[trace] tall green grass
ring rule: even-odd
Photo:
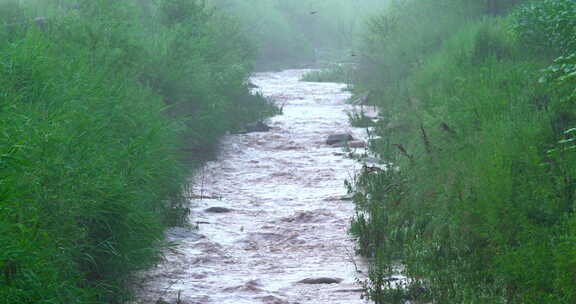
[[[406,299],[450,303],[570,303],[576,301],[573,285],[574,194],[574,155],[570,147],[572,133],[564,133],[576,123],[574,108],[570,99],[573,89],[567,79],[557,84],[541,83],[542,69],[550,65],[550,56],[526,47],[528,41],[523,33],[528,25],[518,26],[518,15],[503,18],[487,17],[482,7],[468,18],[461,18],[456,9],[444,20],[455,20],[453,25],[442,29],[426,23],[412,28],[424,40],[442,37],[436,46],[421,51],[407,50],[416,56],[384,58],[372,69],[380,69],[376,75],[366,68],[362,72],[375,78],[359,84],[380,92],[379,106],[387,119],[379,122],[377,132],[380,138],[371,144],[373,152],[396,167],[386,170],[365,170],[349,183],[349,189],[354,193],[358,211],[350,231],[358,238],[360,253],[373,258],[367,284],[369,296],[378,303],[403,303]],[[404,18],[394,19],[404,13],[414,17],[428,9],[422,2],[406,2],[402,12],[393,11],[383,18],[398,22],[395,28],[374,28],[372,34],[388,42],[384,47],[390,55],[402,55],[390,47],[406,36]],[[411,278],[404,289],[393,289],[386,278],[399,272]],[[526,7],[516,12],[522,17],[532,12]],[[573,8],[574,2],[564,1],[564,5]],[[425,34],[438,29],[438,36]],[[559,31],[549,32],[549,36],[560,35]],[[398,59],[397,66],[386,64]],[[557,64],[571,64],[564,59]]]
[[[196,163],[214,149],[220,135],[247,122],[263,118],[276,110],[263,97],[251,95],[246,85],[254,56],[252,46],[233,28],[235,20],[194,2],[181,0],[147,1],[7,1],[0,4],[0,158],[0,303],[120,303],[130,298],[129,286],[135,271],[154,265],[161,253],[163,230],[169,225],[185,225],[188,214],[186,201],[181,194],[186,187],[190,166],[182,159],[191,159]]]
[[[353,79],[353,66],[349,64],[336,63],[338,64],[330,64],[323,68],[319,70],[312,70],[306,73],[301,77],[300,81],[315,82],[331,82],[348,83],[352,83]]]

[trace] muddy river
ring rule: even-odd
[[[269,304],[345,304],[368,303],[361,299],[361,287],[357,281],[365,267],[360,258],[354,255],[354,243],[347,231],[354,209],[353,203],[341,198],[347,194],[343,182],[362,166],[345,156],[344,149],[328,146],[325,142],[329,134],[349,132],[359,139],[365,137],[364,131],[350,127],[346,112],[351,106],[344,103],[350,96],[343,84],[299,82],[304,69],[255,74],[251,80],[263,94],[283,106],[283,114],[266,121],[271,128],[269,132],[228,135],[222,142],[218,159],[207,163],[191,182],[194,190],[190,197],[192,208],[192,222],[198,229],[175,228],[167,231],[167,238],[179,244],[167,251],[163,262],[153,269],[144,273],[138,283],[139,303],[166,303]]]

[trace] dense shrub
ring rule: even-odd
[[[551,53],[554,55],[567,55],[573,52],[576,48],[576,2],[571,0],[546,0],[542,1],[536,1],[532,4],[521,7],[515,14],[515,20],[514,27],[519,36],[526,45],[537,49],[537,51]]]
[[[555,83],[560,85],[571,86],[575,88],[572,93],[567,99],[567,101],[573,101],[576,97],[576,53],[566,56],[560,57],[556,59],[553,65],[544,70],[545,74],[543,76],[540,81],[543,82]]]
[[[371,100],[380,107],[383,117],[376,129],[378,136],[371,145],[373,152],[392,165],[385,171],[368,167],[348,183],[359,209],[350,230],[358,239],[360,253],[373,257],[367,283],[369,296],[378,303],[402,303],[407,299],[430,301],[441,303],[573,303],[576,299],[572,286],[574,282],[573,247],[575,156],[572,150],[573,130],[565,132],[576,124],[576,116],[571,97],[573,93],[573,60],[570,56],[559,59],[543,76],[541,70],[549,64],[549,53],[541,54],[526,46],[523,34],[527,29],[517,27],[519,15],[503,18],[486,17],[483,7],[462,19],[457,9],[472,7],[454,5],[452,10],[438,26],[426,22],[423,13],[439,14],[431,4],[406,1],[404,5],[377,19],[366,47],[367,55],[377,59],[370,68],[361,68],[365,76],[358,85],[372,90]],[[411,279],[403,289],[390,288],[388,277],[401,272]],[[402,36],[417,37],[412,45],[400,40]],[[550,50],[558,47],[543,41],[539,46]],[[406,45],[426,47],[406,50]],[[421,24],[406,21],[423,19]],[[572,39],[570,35],[558,34],[568,40]]]
[[[338,64],[330,64],[325,66],[320,70],[312,70],[306,73],[301,77],[301,81],[314,82],[328,82],[351,83],[353,80],[353,73],[354,69],[352,65]]]
[[[12,274],[3,276],[4,283],[0,294],[5,303],[81,303],[87,299],[73,295],[87,293],[78,287],[86,284],[98,289],[100,284],[110,292],[128,278],[126,273],[150,264],[155,242],[160,239],[162,228],[162,215],[169,205],[162,202],[179,191],[184,172],[174,160],[175,139],[174,124],[163,116],[161,100],[129,82],[109,78],[109,74],[93,69],[81,58],[66,60],[49,56],[49,42],[38,33],[29,32],[18,44],[2,48],[2,119],[2,147],[10,152],[8,156],[13,163],[3,175],[2,186],[9,194],[2,199],[3,250],[0,257],[5,271],[12,264]]]
[[[185,224],[188,210],[182,192],[186,185],[189,168],[181,162],[182,158],[198,160],[215,145],[220,135],[249,121],[260,119],[275,110],[263,97],[250,95],[246,84],[253,58],[252,46],[234,29],[234,20],[191,1],[179,0],[147,1],[17,1],[1,1],[0,46],[0,183],[0,303],[118,303],[130,298],[127,288],[134,272],[153,264],[161,252],[163,229],[168,225]]]

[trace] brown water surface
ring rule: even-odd
[[[283,114],[270,119],[269,125],[273,128],[268,132],[226,136],[222,142],[218,160],[207,163],[193,181],[194,194],[210,198],[190,198],[193,208],[192,223],[198,222],[199,230],[177,228],[167,231],[167,238],[180,243],[167,252],[164,262],[153,269],[142,274],[138,288],[140,303],[153,303],[160,298],[170,303],[176,303],[179,296],[182,303],[250,304],[255,303],[278,304],[314,304],[318,303],[345,304],[366,303],[361,297],[360,287],[356,279],[364,265],[354,254],[354,243],[346,232],[354,210],[353,202],[340,199],[346,194],[343,182],[360,167],[358,163],[345,157],[342,148],[333,148],[324,143],[329,134],[349,132],[359,139],[364,136],[364,131],[350,127],[345,111],[351,108],[344,101],[350,97],[343,84],[299,82],[304,70],[287,71],[255,74],[252,79],[262,93],[283,106]],[[305,279],[321,277],[341,279],[341,283],[327,284],[303,284],[298,282]],[[204,210],[215,206],[231,209],[229,213],[211,213]]]

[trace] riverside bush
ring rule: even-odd
[[[344,64],[331,64],[320,70],[312,70],[303,75],[300,80],[308,82],[330,82],[351,83],[353,78],[352,71],[353,71],[352,67]]]
[[[186,186],[189,167],[180,161],[184,158],[198,160],[214,147],[219,136],[247,122],[263,118],[276,110],[264,98],[250,94],[246,85],[253,55],[250,45],[231,27],[232,19],[193,2],[181,0],[145,1],[7,1],[1,2],[0,45],[0,193],[0,303],[120,303],[130,298],[128,288],[134,273],[154,264],[161,253],[163,232],[167,225],[185,225],[188,209],[181,194]],[[32,21],[42,15],[41,23]]]
[[[380,122],[376,130],[379,136],[369,147],[384,160],[393,164],[387,171],[367,168],[347,184],[357,203],[357,213],[350,230],[358,239],[360,253],[372,258],[367,284],[369,296],[378,303],[402,303],[406,300],[418,300],[442,303],[571,303],[576,301],[573,289],[574,265],[573,241],[574,237],[574,154],[571,147],[573,131],[565,132],[576,124],[574,105],[570,102],[573,90],[571,57],[561,58],[548,70],[542,82],[542,69],[549,65],[549,52],[540,54],[525,46],[525,29],[548,31],[535,24],[531,27],[517,27],[519,16],[533,12],[524,8],[507,17],[486,17],[483,7],[464,18],[455,15],[444,18],[454,22],[451,26],[437,27],[424,21],[411,29],[423,38],[418,44],[432,46],[415,50],[391,49],[404,43],[406,19],[394,14],[408,14],[412,18],[435,8],[418,1],[407,1],[405,11],[392,10],[376,20],[383,27],[373,27],[366,49],[371,54],[384,49],[391,58],[379,57],[374,67],[361,69],[368,80],[357,84],[380,94],[376,102],[387,119]],[[387,277],[401,273],[411,278],[403,290],[391,288]],[[539,46],[551,50],[559,46],[547,44]],[[553,28],[558,33],[573,33],[568,30]],[[374,44],[374,39],[381,39],[388,44]],[[454,13],[466,6],[453,6]],[[570,40],[572,36],[558,35]],[[436,30],[435,35],[425,35]]]
[[[160,239],[162,230],[162,215],[169,206],[161,202],[180,189],[184,172],[175,161],[173,153],[175,142],[174,123],[162,116],[163,105],[160,99],[128,82],[107,79],[109,75],[93,69],[81,59],[67,60],[47,56],[50,43],[37,33],[30,33],[16,45],[2,48],[2,98],[2,146],[10,151],[8,160],[16,161],[15,167],[3,174],[2,186],[11,194],[2,198],[2,222],[7,233],[3,233],[1,261],[5,270],[12,267],[11,275],[5,275],[0,294],[6,303],[81,303],[98,288],[113,292],[115,287],[123,285],[128,278],[126,273],[150,264],[155,242]],[[92,288],[80,289],[83,284]]]
[[[543,1],[537,1],[519,8],[515,14],[515,21],[514,26],[516,31],[524,43],[529,46],[535,48],[540,52],[552,53],[554,55],[567,55],[573,52],[576,48],[576,21],[573,16],[576,16],[576,6],[573,0],[545,0]]]

